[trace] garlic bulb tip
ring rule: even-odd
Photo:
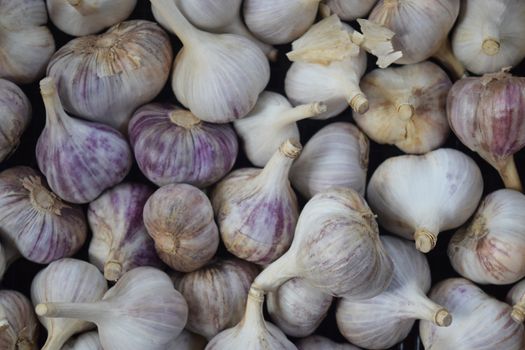
[[[514,305],[511,314],[511,318],[516,322],[521,324],[522,323],[525,321],[525,308],[522,306],[518,304],[519,305]]]
[[[117,261],[109,261],[105,264],[104,269],[104,276],[107,280],[111,281],[115,281],[119,279],[119,278],[122,274],[123,270],[122,268],[122,264]]]
[[[283,143],[280,148],[281,153],[287,157],[292,159],[296,159],[299,155],[301,153],[302,147],[298,139],[289,139]]]
[[[38,304],[35,308],[35,313],[39,316],[47,316],[45,317],[52,315],[52,307],[49,306],[51,305],[43,304]]]
[[[490,56],[493,56],[497,54],[500,50],[500,43],[496,39],[488,38],[490,39],[485,39],[482,44],[482,49],[484,53]]]
[[[436,235],[426,230],[422,229],[419,229],[415,232],[414,237],[415,243],[416,245],[416,249],[420,251],[420,252],[427,253],[431,250],[436,246],[437,239]]]
[[[368,100],[363,93],[359,93],[358,94],[354,96],[349,100],[349,104],[352,109],[358,113],[363,114],[367,112],[369,108],[369,104]]]
[[[436,313],[434,317],[434,322],[439,326],[443,327],[447,327],[451,325],[452,321],[452,317],[450,313],[445,309],[443,308],[436,312]]]

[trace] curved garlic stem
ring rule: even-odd
[[[295,107],[281,113],[277,122],[285,126],[296,122],[305,119],[317,116],[327,111],[327,106],[322,102],[315,102],[313,103],[299,105]]]
[[[202,121],[195,116],[194,114],[189,111],[180,109],[175,109],[169,113],[169,118],[171,122],[178,126],[182,127],[186,129],[190,129],[198,125],[202,124]]]
[[[56,333],[53,333],[53,335],[48,337],[44,345],[41,350],[61,350],[63,346],[71,336],[72,335],[68,332],[60,332]]]
[[[122,263],[116,260],[112,260],[112,255],[114,255],[110,253],[110,255],[109,260],[105,263],[104,268],[104,277],[109,281],[116,281],[121,277],[123,270]]]
[[[265,268],[255,279],[251,286],[253,287],[268,292],[275,292],[282,284],[295,277],[300,277],[294,262],[287,258],[290,254],[289,251]]]
[[[40,81],[40,89],[44,104],[46,112],[46,125],[49,125],[53,123],[57,124],[64,121],[61,117],[62,113],[64,113],[64,109],[61,101],[59,97],[56,85],[54,78],[50,77],[46,77]]]
[[[421,292],[411,298],[412,304],[415,307],[411,310],[417,319],[426,320],[430,321],[437,325],[441,327],[447,327],[451,325],[452,321],[452,315],[442,306],[434,302]]]
[[[437,242],[437,235],[423,228],[418,228],[414,234],[414,238],[416,246],[416,249],[423,253],[427,253],[434,248]]]
[[[159,15],[163,17],[172,30],[186,47],[196,42],[200,42],[198,37],[206,34],[192,25],[183,15],[173,0],[150,0],[153,6],[155,6],[158,10]]]
[[[263,42],[254,36],[246,27],[242,21],[239,15],[235,17],[234,21],[229,24],[226,28],[224,28],[226,32],[243,36],[253,41],[264,53],[270,61],[275,62],[277,58],[278,54],[278,50],[272,46]]]
[[[522,192],[523,190],[522,184],[519,176],[513,156],[511,156],[505,165],[501,167],[496,167],[503,181],[506,188],[513,189]]]
[[[260,183],[272,189],[281,188],[275,184],[275,180],[277,179],[284,182],[288,182],[290,169],[294,161],[299,155],[302,149],[302,147],[298,140],[293,139],[289,139],[282,144],[279,149],[279,152],[275,152],[266,165],[261,171],[257,177],[261,181]]]
[[[102,315],[108,311],[104,302],[100,301],[96,303],[62,303],[58,302],[42,303],[35,306],[35,311],[38,316],[56,318],[73,318],[85,320],[91,322],[99,319],[101,314]]]
[[[98,9],[95,2],[95,4],[94,5],[93,1],[87,0],[67,0],[68,3],[78,11],[81,15],[86,16],[90,15],[98,11]]]
[[[456,57],[452,52],[450,43],[448,39],[446,39],[440,48],[433,56],[435,58],[445,66],[453,77],[453,80],[457,80],[465,76],[466,76],[466,71],[463,65]]]
[[[348,103],[352,109],[356,112],[360,114],[364,114],[369,108],[369,104],[368,100],[364,94],[359,90],[352,90],[354,91],[348,93],[347,95],[347,99]]]
[[[511,314],[512,319],[518,323],[523,323],[525,320],[525,295],[523,295],[517,303],[513,306]]]
[[[255,329],[266,328],[264,320],[263,312],[264,296],[264,291],[263,291],[252,285],[249,291],[247,300],[245,313],[243,318],[244,319],[240,322],[251,329]]]

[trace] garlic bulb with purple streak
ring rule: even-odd
[[[51,189],[63,199],[73,203],[87,203],[98,197],[104,190],[121,182],[130,170],[132,163],[132,157],[130,148],[124,137],[116,130],[106,125],[75,119],[65,113],[57,91],[54,78],[48,77],[40,81],[40,88],[46,111],[46,124],[38,140],[36,148],[36,157],[40,169],[46,177]]]
[[[514,285],[509,291],[506,297],[506,302],[514,307],[511,313],[511,317],[517,322],[522,324],[525,320],[525,280],[522,280]]]
[[[255,280],[253,286],[266,291],[274,291],[285,282],[295,277],[304,278],[310,285],[336,297],[344,296],[359,299],[374,297],[386,289],[392,279],[393,262],[388,256],[379,238],[379,231],[374,215],[363,198],[354,190],[347,188],[335,188],[315,195],[304,207],[299,218],[291,247],[284,255],[264,269]]]
[[[206,339],[198,335],[193,333],[186,330],[183,330],[176,339],[169,344],[166,350],[204,350],[207,343]]]
[[[0,349],[7,350],[34,350],[38,349],[38,335],[39,331],[37,318],[34,313],[32,304],[24,295],[16,291],[8,290],[0,290],[0,308],[4,313],[4,320],[8,323],[2,324],[2,317],[0,314]]]
[[[306,144],[301,154],[292,166],[290,173],[290,180],[292,184],[307,200],[316,194],[334,187],[349,187],[364,196],[369,155],[369,140],[354,124],[343,122],[336,122],[328,125],[319,130]]]
[[[466,222],[476,209],[483,191],[483,181],[480,170],[472,159],[459,151],[451,149],[439,149],[420,156],[406,155],[389,158],[378,167],[372,176],[368,185],[368,201],[373,211],[377,214],[379,224],[390,232],[405,238],[414,240],[418,250],[427,253],[435,247],[438,234],[442,231],[456,228]]]
[[[174,106],[154,103],[144,106],[137,110],[129,124],[129,137],[139,167],[147,178],[159,186],[163,186],[173,183],[187,183],[200,188],[206,187],[218,181],[231,170],[236,160],[238,152],[238,144],[237,137],[230,124],[215,124],[203,122],[195,117],[191,112]]]
[[[507,304],[501,302],[486,294],[471,282],[461,278],[453,278],[442,281],[433,287],[430,294],[431,299],[447,308],[454,317],[452,324],[448,327],[439,327],[429,321],[421,321],[419,327],[420,337],[425,349],[468,349],[491,350],[495,349],[518,350],[523,349],[524,341],[524,327],[511,319],[511,307]]]
[[[97,325],[100,341],[104,350],[164,350],[180,334],[186,323],[188,311],[187,305],[180,293],[175,290],[169,277],[163,272],[152,267],[139,267],[125,273],[113,287],[107,291],[101,300],[82,302],[67,302],[53,301],[38,303],[35,309],[37,314],[42,318],[54,320],[64,317],[76,320],[86,320]]]
[[[326,350],[358,350],[360,349],[350,344],[337,343],[325,337],[317,335],[313,335],[305,338],[300,339],[294,343],[296,344],[298,350],[317,350],[321,349]]]
[[[161,262],[156,253],[154,243],[143,224],[143,208],[154,189],[147,185],[136,183],[122,183],[104,193],[94,201],[89,204],[88,211],[88,220],[93,236],[89,246],[89,260],[103,272],[106,279],[112,281],[116,281],[126,272],[139,266],[148,266],[161,267]]]
[[[132,20],[117,24],[101,34],[82,37],[71,40],[54,54],[47,68],[47,74],[56,80],[60,96],[67,111],[79,117],[109,125],[124,132],[133,113],[138,107],[152,100],[163,88],[168,78],[173,55],[168,35],[155,23],[143,20]]]
[[[473,77],[465,78],[455,83],[449,93],[447,103],[447,109],[448,119],[451,127],[462,143],[478,154],[498,171],[506,187],[520,191],[523,189],[514,160],[513,155],[525,146],[525,77],[514,77],[505,70],[499,73],[487,74],[482,77]]]
[[[70,302],[75,303],[99,301],[107,290],[107,283],[103,276],[96,267],[86,262],[79,260],[66,258],[54,262],[50,264],[36,275],[32,282],[31,289],[31,298],[34,305],[51,302]],[[73,320],[65,318],[50,318],[39,315],[39,319],[42,324],[48,331],[47,340],[42,350],[60,350],[66,341],[73,335],[94,328],[93,324],[80,320]]]
[[[27,259],[36,263],[45,264],[55,260],[75,254],[83,244],[86,238],[87,230],[86,220],[81,208],[64,202],[48,189],[42,176],[30,167],[18,166],[6,170],[0,173],[0,235],[7,244],[14,247]]]
[[[222,240],[229,251],[239,258],[262,265],[270,263],[280,257],[289,247],[292,241],[295,227],[299,213],[297,198],[288,179],[290,169],[293,162],[299,155],[302,148],[298,141],[294,139],[290,139],[282,143],[263,169],[251,168],[240,169],[232,172],[216,186],[211,196],[212,205],[217,219]]]
[[[340,19],[347,21],[351,21],[360,18],[365,17],[371,10],[375,4],[376,4],[377,0],[325,0],[326,5],[330,8],[333,13],[337,14]]]
[[[61,350],[103,350],[98,334],[95,330],[90,332],[84,333],[75,338],[68,341]]]
[[[172,268],[178,271],[187,272],[197,270],[211,260],[217,250],[219,242],[219,232],[213,216],[213,209],[207,196],[197,188],[186,184],[172,184],[161,187],[151,195],[144,206],[143,214],[144,222],[147,231],[154,241],[156,249],[161,259]]]

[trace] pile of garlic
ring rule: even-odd
[[[525,343],[525,199],[521,178],[525,129],[525,55],[525,3],[521,0],[149,0],[0,0],[0,350],[191,350],[406,349],[417,340],[427,349],[524,349]]]

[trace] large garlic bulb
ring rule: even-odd
[[[361,17],[365,17],[370,11],[375,4],[376,4],[377,0],[325,0],[326,5],[330,8],[333,13],[337,14],[340,19],[347,21],[351,21]]]
[[[473,160],[461,152],[451,149],[439,149],[420,156],[414,156],[408,155],[389,158],[380,165],[373,174],[368,186],[368,200],[371,208],[378,217],[379,224],[387,230],[408,239],[415,240],[416,248],[420,251],[426,253],[435,247],[439,232],[459,227],[474,213],[482,194],[483,188],[483,181],[480,170]]]
[[[359,350],[359,348],[349,344],[336,343],[333,341],[325,337],[317,335],[313,335],[305,338],[300,339],[294,343],[296,344],[298,350],[317,350],[321,349],[326,350]]]
[[[82,37],[70,41],[54,54],[47,68],[47,74],[56,79],[60,96],[67,111],[82,118],[110,125],[122,131],[127,130],[127,125],[135,109],[153,99],[163,88],[168,78],[173,55],[168,35],[157,24],[143,20],[131,20],[114,25],[102,34]],[[112,3],[116,1],[105,0]]]
[[[524,344],[524,327],[511,319],[511,307],[489,296],[469,281],[461,278],[451,278],[443,281],[433,287],[430,294],[430,298],[450,311],[454,318],[452,324],[448,327],[439,327],[429,321],[421,321],[419,327],[420,337],[425,349],[463,349],[492,350],[496,349],[517,350],[523,349]]]
[[[407,337],[417,319],[427,320],[445,328],[452,323],[452,317],[446,309],[427,298],[426,294],[430,288],[431,284],[430,270],[426,257],[415,249],[412,243],[394,237],[382,236],[381,240],[388,254],[392,260],[394,268],[392,281],[386,290],[374,298],[354,301],[344,298],[340,300],[337,307],[336,316],[338,328],[348,341],[366,349],[387,349],[400,342]]]
[[[99,332],[93,331],[84,333],[75,338],[68,341],[61,350],[104,350],[101,345],[98,333]]]
[[[511,317],[517,322],[522,324],[525,320],[525,279],[514,285],[509,291],[506,297],[507,303],[513,306],[512,312],[511,313]]]
[[[171,342],[165,350],[204,350],[207,343],[206,339],[200,336],[186,330],[183,330],[176,339]]]
[[[0,315],[0,349],[7,350],[36,350],[38,343],[38,322],[31,303],[24,295],[16,291],[8,290],[0,290],[0,307],[3,311],[4,315]],[[7,323],[2,325],[2,319]]]
[[[447,96],[452,84],[446,73],[436,65],[429,61],[397,68],[377,69],[368,74],[362,79],[360,84],[361,88],[369,100],[370,108],[365,114],[353,113],[354,120],[361,129],[373,140],[382,144],[393,144],[407,153],[425,153],[441,146],[445,141],[449,133],[449,127],[446,114],[446,106]]]
[[[46,66],[55,50],[55,43],[51,33],[45,25],[47,21],[47,12],[44,0],[3,0],[0,4],[0,36],[1,40],[0,51],[0,78],[4,78],[19,84],[24,84],[33,82],[44,74]]]

